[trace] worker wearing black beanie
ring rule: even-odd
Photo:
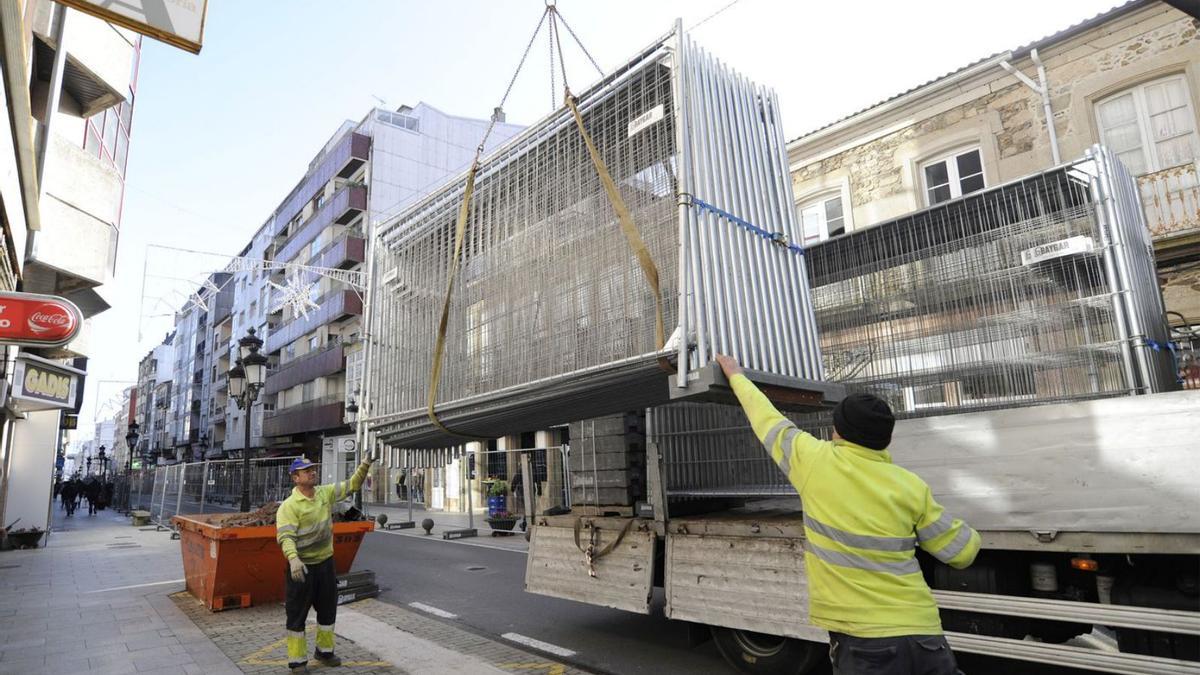
[[[890,444],[895,422],[893,414],[887,403],[874,395],[863,393],[855,393],[847,396],[835,406],[833,413],[834,429],[843,440],[874,450],[885,450]]]
[[[756,436],[802,500],[809,623],[829,631],[831,661],[835,673],[922,673],[928,675],[960,674],[950,644],[946,641],[937,604],[925,579],[931,561],[916,558],[917,547],[942,563],[960,570],[972,564],[981,547],[981,537],[969,525],[947,513],[935,499],[930,487],[914,472],[893,464],[889,450],[895,422],[890,406],[878,397],[863,393],[849,395],[833,409],[834,440],[821,440],[797,426],[751,381],[735,358],[719,354],[713,356],[726,377]],[[892,654],[875,666],[863,666],[855,654]]]

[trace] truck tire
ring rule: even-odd
[[[820,664],[827,660],[828,646],[824,644],[735,629],[712,626],[712,636],[718,650],[727,662],[740,672],[755,675],[803,675],[810,672]]]

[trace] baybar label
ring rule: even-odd
[[[66,344],[77,335],[83,320],[80,310],[70,301],[60,297],[30,293],[0,292],[0,343],[34,347],[56,347]]]

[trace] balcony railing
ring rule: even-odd
[[[266,395],[274,394],[300,384],[311,381],[319,377],[339,372],[344,368],[344,345],[339,342],[333,342],[322,349],[302,356],[286,364],[274,372],[268,375],[263,390]]]
[[[323,251],[317,257],[311,264],[318,267],[347,269],[365,261],[365,239],[353,236],[345,236],[333,242]]]
[[[319,301],[319,307],[309,311],[307,317],[300,316],[270,332],[265,343],[265,350],[268,355],[277,352],[288,344],[319,327],[347,316],[362,314],[362,301],[354,291],[343,290],[329,293]]]
[[[277,224],[284,225],[302,211],[304,207],[327,182],[335,177],[348,178],[363,165],[369,156],[371,137],[351,132],[345,135],[334,147],[314,162],[315,166],[310,171],[292,191],[279,210]]]
[[[1140,176],[1137,179],[1148,227],[1156,243],[1188,234],[1200,232],[1200,161]]]
[[[344,426],[344,401],[339,397],[325,397],[269,413],[263,420],[263,434],[268,437],[295,434]]]
[[[358,185],[346,185],[339,191],[280,245],[276,260],[287,262],[291,261],[323,231],[332,224],[345,224],[364,211],[367,205],[367,195],[365,187]]]

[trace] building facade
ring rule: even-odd
[[[361,376],[363,288],[337,272],[366,273],[368,219],[378,220],[394,215],[469,164],[490,120],[455,117],[423,103],[394,110],[373,109],[360,122],[344,121],[310,162],[303,176],[224,272],[212,275],[176,315],[170,347],[171,376],[150,381],[151,362],[164,358],[153,351],[143,361],[139,381],[152,399],[141,404],[150,425],[148,452],[164,452],[162,462],[242,456],[248,423],[251,455],[307,455],[333,466],[353,453],[354,430],[346,419],[345,406],[355,394]],[[268,357],[268,378],[250,410],[245,412],[228,397],[227,373],[237,360],[238,342],[252,329],[264,343],[260,353]],[[497,120],[487,144],[489,150],[521,131],[521,127]]]
[[[150,464],[156,464],[165,447],[173,447],[173,443],[164,443],[165,431],[171,408],[170,394],[174,371],[174,335],[170,333],[164,337],[163,342],[149,351],[139,364],[138,375],[136,420],[139,426],[140,438],[135,453],[135,462]]]
[[[137,34],[47,0],[3,0],[0,4],[0,31],[3,53],[5,115],[0,134],[0,189],[3,193],[3,223],[6,235],[0,257],[0,289],[13,289],[19,279],[22,291],[62,296],[77,304],[86,320],[74,341],[58,349],[26,350],[57,362],[87,356],[90,349],[90,318],[110,307],[102,288],[113,276],[142,40]],[[11,398],[4,410],[3,438],[0,442],[0,519],[9,522],[19,517],[24,527],[46,527],[56,457],[62,443],[61,410],[15,406]],[[19,350],[6,346],[6,365]]]
[[[789,142],[793,189],[807,245],[1081,158],[1092,144],[1102,143],[1114,151],[1137,178],[1154,245],[1164,298],[1172,326],[1194,329],[1200,322],[1200,184],[1200,21],[1165,2],[1135,0],[1032,44],[991,56]]]

